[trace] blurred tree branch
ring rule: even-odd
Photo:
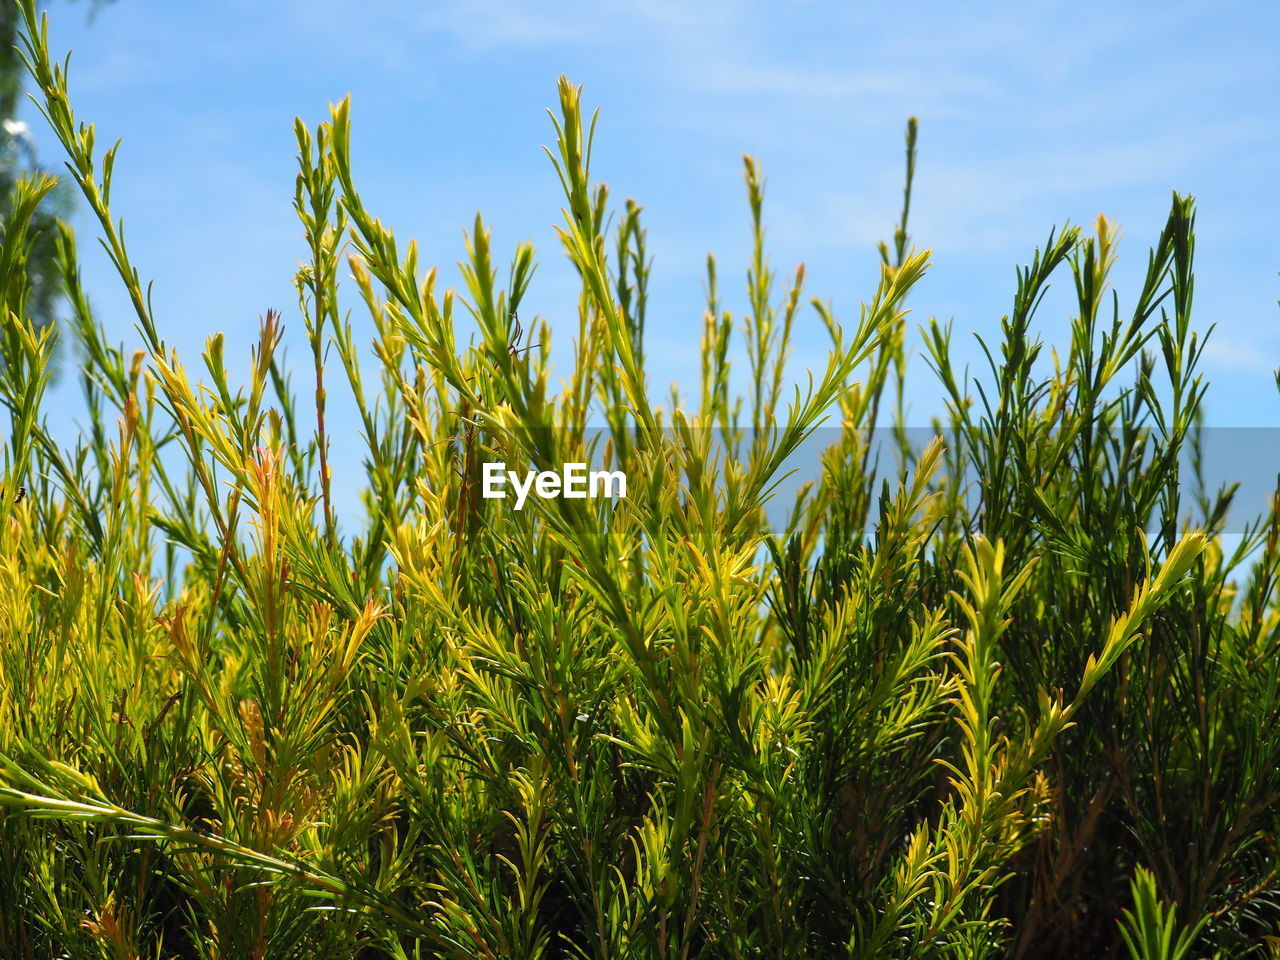
[[[35,137],[29,125],[19,117],[25,72],[17,50],[18,30],[20,16],[17,4],[4,2],[0,4],[0,225],[11,211],[14,182],[25,173],[40,169]],[[55,264],[56,221],[69,215],[73,208],[73,194],[60,186],[42,203],[33,220],[33,230],[37,237],[30,265],[30,315],[40,327],[54,321],[56,308],[62,292]],[[90,15],[109,0],[92,0],[89,4]],[[5,241],[0,226],[0,245]]]

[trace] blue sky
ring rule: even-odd
[[[576,283],[553,238],[562,198],[545,154],[558,74],[585,85],[587,102],[603,109],[594,170],[618,198],[635,197],[645,208],[655,262],[648,351],[655,386],[696,377],[705,254],[717,252],[727,304],[739,309],[748,245],[740,157],[757,154],[769,179],[766,212],[773,263],[783,274],[804,260],[810,293],[829,299],[846,319],[874,288],[877,240],[890,236],[900,203],[903,125],[915,113],[921,127],[912,237],[935,252],[936,264],[912,301],[915,319],[950,318],[967,357],[970,330],[993,336],[1012,298],[1014,270],[1057,223],[1090,221],[1102,210],[1125,229],[1117,286],[1126,307],[1176,188],[1199,197],[1195,325],[1218,325],[1205,359],[1211,424],[1280,425],[1273,371],[1280,363],[1280,181],[1277,177],[1280,7],[1273,3],[1054,3],[873,5],[827,2],[598,2],[347,0],[116,0],[87,22],[84,5],[52,0],[53,46],[74,49],[71,95],[81,117],[98,125],[99,143],[124,138],[113,199],[141,272],[153,280],[161,333],[194,365],[208,333],[225,331],[228,357],[244,356],[265,308],[284,310],[298,385],[304,386],[302,332],[290,279],[304,248],[293,211],[293,117],[323,120],[329,102],[352,93],[356,174],[369,206],[447,271],[462,252],[461,229],[482,209],[501,253],[528,237],[539,247],[541,267],[524,311],[549,317],[563,351],[575,326]],[[84,243],[86,284],[112,338],[138,343],[126,303],[101,251]],[[914,357],[909,394],[916,424],[938,411],[939,390],[922,360]],[[811,312],[801,324],[794,368],[817,364],[826,350],[821,325]],[[1067,304],[1052,297],[1037,320],[1047,344],[1064,344]],[[55,389],[54,410],[70,423],[79,408],[73,380]],[[43,159],[58,160],[52,136],[34,123]]]

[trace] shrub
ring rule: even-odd
[[[59,226],[58,257],[90,420],[70,450],[53,441],[40,412],[54,334],[30,318],[31,211],[53,181],[33,175],[16,184],[0,258],[7,441],[0,525],[0,943],[5,957],[821,957],[882,958],[1275,956],[1280,689],[1276,596],[1280,519],[1272,508],[1226,556],[1222,536],[1232,492],[1190,494],[1184,455],[1198,451],[1202,339],[1192,332],[1192,201],[1176,195],[1131,314],[1106,297],[1117,237],[1110,222],[1056,231],[1022,271],[987,374],[972,380],[952,366],[947,328],[926,326],[927,356],[948,394],[948,414],[925,445],[912,442],[897,404],[888,444],[871,430],[902,393],[907,298],[929,263],[906,234],[916,127],[909,126],[906,203],[875,292],[850,324],[815,300],[833,345],[804,388],[788,389],[782,372],[802,305],[803,271],[780,286],[764,252],[760,173],[745,165],[754,239],[744,323],[745,395],[730,380],[735,320],[721,305],[710,260],[699,394],[660,408],[652,399],[643,344],[649,262],[640,208],[629,202],[609,231],[608,192],[593,179],[579,88],[561,80],[553,158],[566,194],[563,247],[582,278],[572,368],[561,389],[550,385],[548,323],[525,335],[517,314],[533,274],[534,250],[520,246],[502,288],[483,222],[468,236],[463,293],[448,292],[362,201],[351,170],[349,104],[314,131],[300,124],[296,206],[311,254],[295,278],[313,363],[301,402],[277,353],[282,319],[267,313],[243,388],[226,371],[221,334],[209,338],[198,383],[165,341],[110,201],[114,158],[76,118],[33,0],[23,0],[27,61],[44,110],[134,306],[143,348],[131,356],[105,340],[80,286],[73,234]],[[479,495],[482,460],[541,470],[590,461],[627,473],[628,495],[616,501],[531,498],[523,511]],[[350,391],[364,435],[367,521],[357,529],[335,509],[325,397],[339,383]],[[1078,302],[1066,351],[1046,374],[1032,320],[1051,276],[1069,272]],[[834,420],[818,473],[778,524],[766,512],[790,460],[827,416]],[[348,273],[372,325],[372,355],[339,306],[340,274]],[[475,323],[471,343],[457,341],[459,304]]]

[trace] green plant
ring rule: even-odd
[[[888,958],[1272,956],[1276,876],[1280,518],[1273,508],[1229,558],[1220,545],[1231,494],[1187,496],[1179,454],[1198,445],[1200,339],[1191,331],[1192,202],[1176,196],[1131,315],[1103,318],[1116,235],[1112,224],[1056,230],[1019,279],[988,376],[970,381],[952,366],[948,329],[927,325],[927,354],[950,400],[930,442],[916,445],[902,418],[907,298],[929,263],[907,234],[917,127],[908,125],[905,204],[876,289],[852,324],[810,301],[833,346],[803,388],[788,388],[783,368],[805,305],[802,269],[780,290],[763,242],[763,180],[753,159],[745,167],[754,244],[741,324],[748,393],[732,394],[736,320],[720,301],[717,263],[709,259],[700,387],[690,404],[654,402],[644,352],[649,264],[641,209],[631,202],[611,232],[607,189],[591,178],[592,133],[577,87],[561,81],[552,156],[566,196],[562,246],[582,278],[572,364],[560,389],[551,386],[549,322],[517,319],[534,271],[534,250],[517,247],[503,287],[483,221],[468,234],[463,291],[446,290],[359,196],[348,102],[315,131],[300,124],[296,205],[311,257],[295,278],[311,355],[303,405],[278,354],[282,316],[266,313],[245,384],[229,374],[220,333],[208,338],[199,380],[167,344],[110,200],[117,146],[99,153],[93,127],[79,123],[34,2],[22,0],[26,58],[43,109],[135,309],[141,350],[106,343],[80,285],[74,236],[62,225],[57,250],[91,419],[72,449],[53,441],[40,414],[53,335],[30,316],[30,212],[52,183],[36,176],[17,183],[0,260],[7,434],[0,515],[0,944],[6,957],[813,957]],[[588,461],[627,473],[625,500],[530,499],[524,511],[481,496],[479,463],[499,460],[520,471]],[[334,506],[328,394],[349,389],[361,426],[367,519],[356,524]],[[1079,303],[1066,356],[1046,372],[1031,324],[1051,275],[1069,269]],[[791,456],[831,417],[821,469],[776,530],[766,514]],[[897,468],[880,469],[873,435],[889,390]],[[368,315],[371,352],[341,306],[344,272]]]
[[[1176,907],[1167,907],[1160,901],[1154,875],[1144,868],[1138,868],[1132,881],[1133,911],[1125,910],[1121,931],[1132,956],[1138,960],[1182,960],[1190,956],[1193,943],[1208,919],[1202,916],[1195,928],[1176,930]]]
[[[25,71],[18,53],[18,41],[21,13],[17,3],[0,3],[0,222],[8,222],[13,210],[10,204],[19,194],[15,192],[17,181],[25,175],[38,175],[41,171],[30,130],[18,117]],[[29,238],[13,245],[26,248],[27,312],[38,328],[51,323],[62,294],[56,252],[58,222],[69,215],[71,192],[52,188],[30,216],[19,218],[29,232]]]

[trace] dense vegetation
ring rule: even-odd
[[[948,329],[926,325],[927,357],[948,395],[949,416],[925,446],[868,429],[894,420],[906,353],[905,301],[929,264],[906,234],[911,187],[876,290],[852,321],[812,303],[832,338],[829,360],[793,393],[782,372],[805,301],[802,276],[776,278],[763,247],[761,175],[745,167],[754,243],[742,329],[722,306],[710,261],[700,393],[655,406],[643,346],[649,261],[637,205],[609,220],[607,191],[593,180],[579,89],[561,82],[553,157],[566,193],[562,246],[582,277],[571,369],[558,389],[548,373],[551,328],[518,320],[535,253],[520,246],[502,288],[483,222],[468,235],[464,291],[445,291],[359,196],[351,167],[348,104],[317,130],[298,125],[297,209],[311,252],[295,283],[312,352],[300,397],[276,352],[283,320],[268,312],[242,389],[212,336],[196,377],[166,344],[110,200],[114,158],[75,117],[32,0],[25,0],[26,54],[40,100],[137,313],[138,353],[105,342],[79,283],[74,237],[59,224],[56,254],[90,420],[70,450],[52,440],[41,411],[55,331],[32,320],[32,212],[53,181],[35,174],[16,183],[0,252],[6,439],[0,524],[0,955],[6,958],[715,958],[1276,957],[1280,703],[1280,515],[1270,510],[1226,556],[1222,536],[1231,491],[1199,491],[1191,475],[1204,385],[1195,371],[1203,342],[1192,330],[1193,204],[1177,196],[1129,308],[1109,295],[1115,228],[1057,230],[1023,270],[987,372],[973,380],[952,365]],[[628,472],[626,500],[531,500],[522,512],[477,495],[479,461],[543,467],[595,459]],[[367,523],[356,530],[335,511],[325,392],[350,390],[364,434]],[[820,473],[776,527],[763,510],[790,454],[827,416],[832,430]],[[1073,280],[1077,303],[1055,363],[1042,356],[1032,318],[1052,275]],[[348,321],[338,284],[348,274],[368,316]]]

